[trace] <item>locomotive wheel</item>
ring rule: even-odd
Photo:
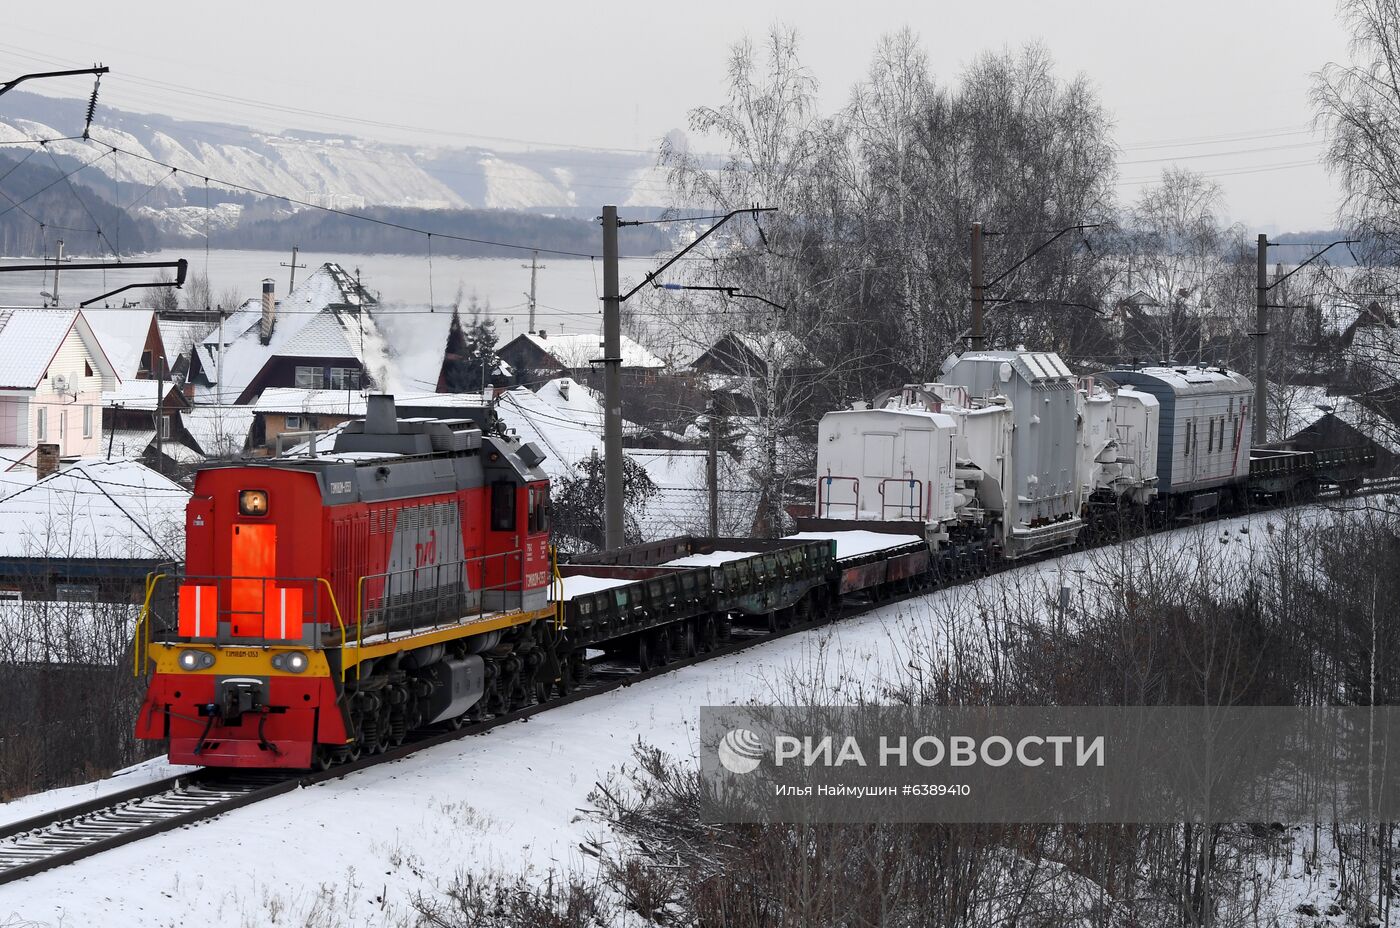
[[[321,772],[328,770],[337,763],[334,753],[334,749],[327,746],[317,744],[314,749],[312,763],[312,769]]]

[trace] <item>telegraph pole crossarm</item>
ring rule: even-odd
[[[291,262],[281,262],[279,266],[290,268],[290,275],[288,292],[295,289],[295,278],[297,269],[306,269],[306,264],[297,264],[297,258],[299,251],[299,246],[293,244],[292,251]]]
[[[1268,292],[1310,264],[1322,257],[1328,250],[1339,245],[1357,244],[1359,240],[1340,240],[1329,243],[1287,273],[1268,283],[1267,248],[1287,243],[1269,242],[1266,234],[1259,234],[1257,242],[1256,331],[1251,333],[1255,340],[1254,349],[1254,401],[1253,442],[1261,446],[1267,443],[1267,339],[1268,335],[1267,312],[1269,308],[1282,308],[1268,304]]]
[[[984,281],[983,238],[989,235],[1008,234],[984,231],[981,222],[973,222],[971,229],[972,322],[970,330],[970,348],[976,352],[985,348],[984,319],[987,289],[999,284],[1041,252],[1068,233],[1099,228],[1102,224],[1098,223],[1080,224],[1069,226],[1054,232],[1051,236],[990,282]],[[1001,304],[1020,302],[1015,300],[1000,300]]]
[[[756,217],[758,213],[777,212],[777,207],[759,207],[755,206],[731,211],[724,216],[687,246],[679,251],[659,267],[645,275],[644,279],[620,298],[618,302],[625,302],[693,249],[732,218],[742,214],[751,214]],[[639,223],[619,223],[619,225],[634,225]]]
[[[776,208],[754,206],[730,211],[694,240],[644,277],[642,281],[624,294],[620,293],[619,270],[618,229],[624,225],[635,225],[640,223],[619,221],[616,206],[606,205],[601,218],[603,233],[603,357],[592,362],[604,364],[604,444],[605,498],[604,543],[606,551],[621,547],[624,540],[624,477],[622,461],[621,376],[621,305],[649,284],[655,286],[656,278],[735,216],[746,214],[756,217],[763,212],[776,212]],[[730,295],[740,296],[736,289]]]

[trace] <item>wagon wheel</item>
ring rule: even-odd
[[[662,627],[655,632],[655,647],[658,664],[664,666],[672,662],[672,645],[669,627]]]
[[[700,620],[700,650],[705,653],[713,651],[717,646],[717,632],[715,618],[711,613]]]
[[[694,621],[688,621],[683,622],[682,629],[682,635],[681,646],[683,653],[686,658],[691,658],[695,657],[701,652],[697,640],[697,635]]]
[[[636,640],[636,655],[639,668],[644,673],[653,669],[655,648],[650,633],[639,634]]]

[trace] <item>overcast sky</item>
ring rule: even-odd
[[[1337,189],[1316,161],[1322,142],[1312,131],[1308,93],[1312,73],[1329,61],[1345,60],[1347,39],[1331,0],[1203,0],[1080,2],[1049,0],[782,2],[745,0],[494,3],[342,0],[338,3],[248,2],[224,4],[66,0],[43,14],[8,16],[0,40],[0,75],[101,61],[111,67],[101,98],[113,106],[276,129],[294,126],[396,141],[517,147],[523,142],[650,150],[665,131],[684,124],[689,107],[722,102],[727,48],[745,34],[758,38],[776,21],[798,29],[805,61],[820,81],[823,110],[839,108],[864,72],[877,37],[907,24],[922,38],[938,80],[953,81],[978,50],[1045,42],[1065,76],[1083,72],[1096,84],[1116,123],[1115,140],[1122,149],[1119,193],[1128,201],[1171,161],[1214,175],[1225,189],[1230,215],[1261,231],[1330,227],[1335,217]]]

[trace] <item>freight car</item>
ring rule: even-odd
[[[1167,516],[1198,514],[1224,505],[1231,508],[1242,502],[1249,474],[1253,386],[1245,376],[1218,366],[1147,367],[1106,371],[1102,376],[1116,385],[1129,387],[1154,396],[1160,408],[1156,472],[1156,503]]]

